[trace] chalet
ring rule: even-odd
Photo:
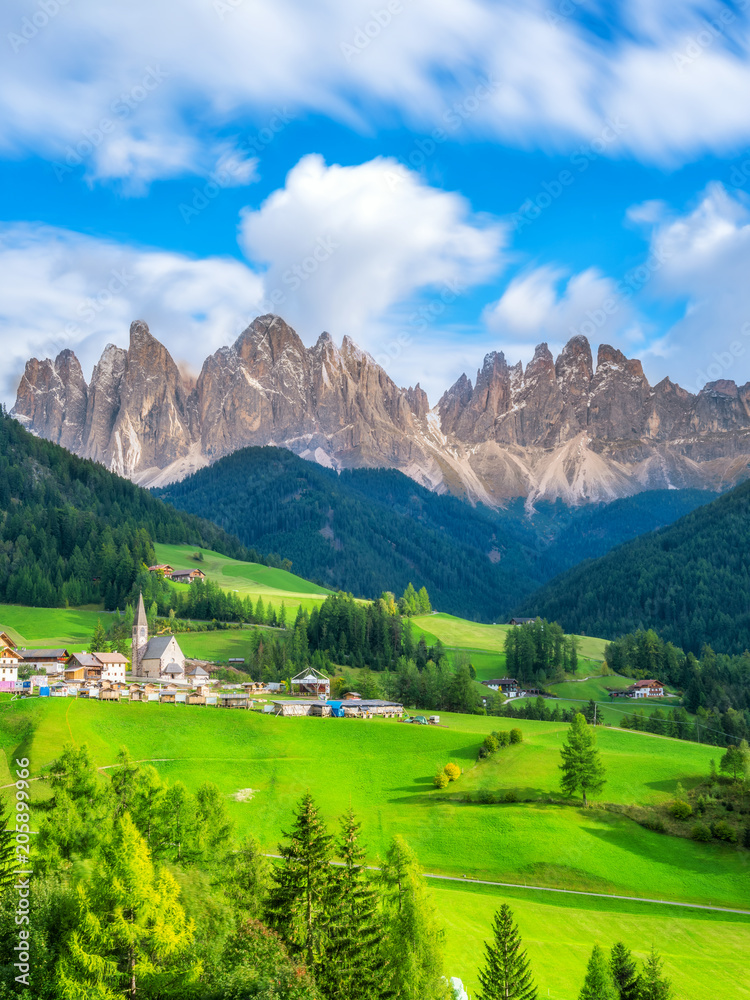
[[[534,623],[536,619],[535,618],[515,617],[511,618],[509,624],[516,626]]]
[[[510,697],[514,697],[518,695],[519,691],[519,686],[517,680],[513,678],[500,678],[487,680],[480,682],[485,686],[494,691],[498,691]]]
[[[664,688],[662,683],[653,679],[643,679],[635,682],[632,686],[625,689],[615,690],[610,691],[610,697],[644,698],[663,697],[665,693]]]
[[[316,696],[326,701],[330,695],[330,679],[313,667],[309,667],[291,679],[291,687],[290,694],[297,694],[303,696]]]
[[[70,655],[64,671],[64,676],[67,683],[75,682],[102,681],[102,665],[95,654],[80,652]]]
[[[126,674],[129,663],[128,659],[122,654],[118,652],[96,652],[95,657],[102,666],[102,680],[124,683],[126,679]]]
[[[18,666],[21,664],[22,660],[15,644],[5,632],[0,632],[0,685],[6,685],[15,684],[18,678]]]
[[[48,674],[63,674],[70,655],[66,649],[37,649],[35,650],[21,650],[20,655],[24,666],[31,667],[39,671],[43,670]]]
[[[170,577],[174,571],[173,567],[168,564],[156,564],[147,568],[150,573],[158,573],[166,577]]]
[[[181,570],[173,571],[170,576],[171,580],[174,582],[191,584],[197,580],[205,580],[207,575],[198,569],[192,569],[190,570]]]

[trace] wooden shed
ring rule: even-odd
[[[231,692],[220,692],[218,696],[218,703],[220,707],[229,708],[237,708],[248,709],[250,706],[250,700],[247,692],[233,691]]]

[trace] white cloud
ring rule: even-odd
[[[430,188],[414,173],[383,157],[353,167],[327,166],[319,155],[305,156],[288,175],[285,186],[272,194],[258,210],[243,213],[239,241],[251,261],[266,265],[266,300],[269,310],[278,311],[308,336],[327,328],[335,338],[348,333],[374,353],[378,353],[384,332],[383,323],[396,307],[425,290],[429,299],[446,302],[498,272],[506,229],[496,222],[475,218],[463,196]]]
[[[616,282],[593,267],[569,277],[562,268],[546,265],[524,271],[512,280],[500,299],[486,308],[483,318],[490,331],[514,338],[538,342],[545,340],[559,346],[577,333],[584,333],[595,343],[608,340],[616,340],[632,322],[632,311],[627,301],[618,293]]]
[[[134,318],[146,319],[154,335],[166,345],[175,359],[199,367],[206,355],[226,342],[257,314],[262,294],[262,281],[240,261],[224,258],[195,259],[181,254],[124,245],[59,229],[30,225],[11,225],[0,228],[0,322],[5,378],[0,390],[7,404],[12,402],[23,365],[31,355],[53,357],[66,346],[76,351],[87,378],[107,341],[127,347],[129,325]]]
[[[607,154],[661,162],[684,161],[707,150],[723,151],[750,139],[750,124],[743,97],[750,88],[747,17],[707,0],[686,4],[621,3],[618,10],[625,24],[602,14],[602,30],[592,32],[559,0],[520,5],[513,0],[401,0],[392,11],[369,0],[250,0],[221,4],[198,0],[134,0],[126,4],[107,4],[94,0],[49,0],[50,15],[23,0],[8,0],[0,10],[0,37],[7,46],[0,67],[0,145],[11,151],[34,151],[64,163],[67,147],[86,149],[86,135],[102,130],[102,140],[83,156],[91,180],[123,176],[133,186],[190,170],[205,173],[212,165],[216,137],[239,120],[251,119],[257,129],[277,120],[286,105],[326,114],[366,130],[401,121],[417,130],[463,131],[525,146],[564,149],[599,136],[607,116],[621,116],[628,126]],[[489,81],[489,93],[477,102],[475,92],[479,80]],[[103,120],[114,121],[114,132],[103,133]]]
[[[682,215],[663,219],[653,230],[650,259],[655,262],[652,280],[643,292],[658,300],[685,303],[682,318],[671,326],[650,351],[653,366],[662,376],[668,374],[693,392],[707,382],[726,377],[740,384],[750,381],[750,211],[746,201],[732,196],[718,183],[707,189],[694,209]]]

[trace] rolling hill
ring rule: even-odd
[[[745,483],[668,526],[624,544],[597,560],[584,563],[563,574],[524,600],[516,610],[522,615],[538,615],[560,622],[567,631],[583,632],[612,638],[639,628],[651,628],[686,651],[697,653],[706,642],[719,652],[740,653],[750,646],[750,567],[747,556],[750,546],[750,483]]]

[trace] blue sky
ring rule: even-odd
[[[472,376],[487,350],[503,349],[510,361],[529,360],[537,343],[547,341],[554,353],[578,331],[641,358],[652,383],[668,374],[693,392],[715,377],[750,380],[750,126],[747,4],[632,0],[628,3],[387,0],[376,5],[345,0],[149,0],[113,7],[88,0],[9,0],[0,14],[0,331],[6,359],[2,395],[10,403],[25,359],[72,347],[88,375],[107,341],[125,345],[130,320],[144,318],[185,369],[195,373],[208,353],[231,341],[258,312],[279,311],[310,345],[325,328],[338,341],[347,334],[372,354],[401,385],[422,382],[432,403],[465,370]]]

